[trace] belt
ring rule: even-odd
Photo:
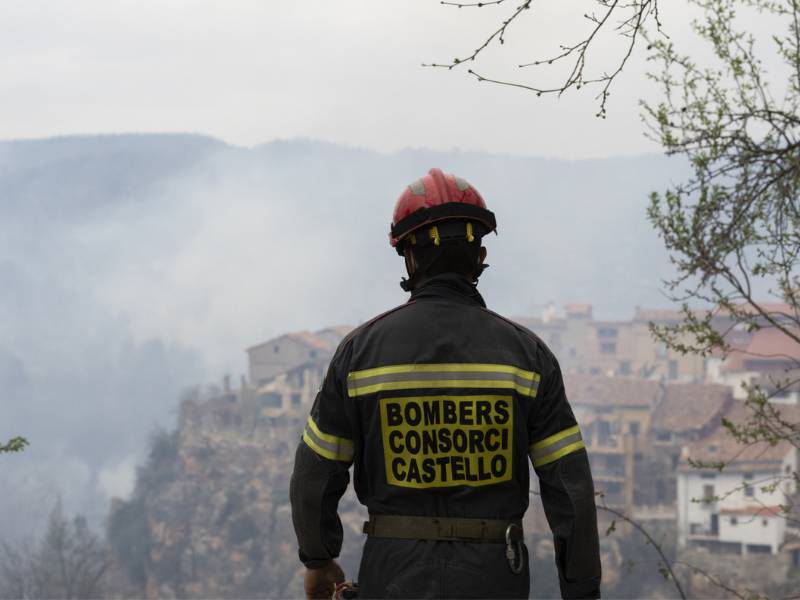
[[[363,532],[371,537],[424,540],[489,542],[504,543],[520,541],[523,537],[522,522],[518,520],[504,520],[465,518],[431,517],[388,515],[371,515],[369,519],[363,526]]]

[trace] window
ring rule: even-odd
[[[715,497],[714,489],[714,485],[707,484],[703,486],[703,500],[706,504],[714,501],[714,495]]]
[[[714,480],[716,477],[715,473],[704,472],[699,476],[703,479],[710,479]]]
[[[669,379],[677,379],[678,375],[678,365],[676,360],[670,360],[668,363],[668,375]]]
[[[309,355],[312,359],[317,357],[317,351],[315,350],[310,350]]]
[[[752,498],[754,495],[754,489],[752,486],[745,484],[744,489],[744,493],[746,497]]]
[[[292,393],[291,396],[291,402],[292,406],[297,406],[301,404],[301,394],[297,393]]]
[[[629,431],[634,437],[638,437],[640,429],[640,425],[639,422],[633,422],[629,423]]]
[[[617,328],[599,328],[597,331],[599,337],[617,337]]]
[[[664,442],[668,442],[672,440],[672,432],[668,431],[659,431],[656,435],[656,440]]]
[[[600,346],[601,353],[608,354],[612,354],[616,352],[616,344],[613,342],[603,342]]]
[[[280,408],[282,405],[282,398],[280,394],[273,392],[268,392],[260,395],[260,400],[263,407],[269,407]]]
[[[747,554],[771,554],[772,550],[771,546],[767,545],[757,544],[747,544],[746,547]]]
[[[280,347],[278,345],[274,345],[273,348],[274,353],[276,354],[280,352]]]
[[[624,473],[624,466],[623,457],[619,455],[608,455],[607,460],[607,467],[611,475]]]
[[[665,502],[667,495],[667,489],[665,481],[662,479],[656,480],[656,497],[659,502]]]
[[[619,363],[619,375],[630,375],[632,371],[631,366],[631,362],[626,360]]]
[[[730,523],[732,526],[736,526],[738,524],[738,520],[737,517],[733,516],[735,517],[730,517]]]
[[[768,519],[764,518],[762,520],[762,527],[767,527],[769,523],[768,524]]]

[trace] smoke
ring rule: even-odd
[[[387,244],[392,204],[405,185],[434,166],[461,174],[478,187],[498,217],[500,235],[485,239],[491,266],[480,285],[491,307],[509,314],[537,312],[548,301],[590,300],[601,315],[626,318],[637,304],[661,305],[658,280],[667,261],[643,214],[648,191],[662,188],[679,168],[662,158],[592,161],[548,161],[456,152],[445,154],[416,150],[387,155],[313,142],[277,142],[247,150],[194,136],[108,136],[0,143],[0,436],[25,435],[32,444],[22,455],[1,457],[8,492],[0,496],[0,527],[6,535],[29,533],[60,495],[67,511],[81,510],[98,523],[106,512],[109,496],[128,492],[149,431],[158,426],[171,427],[182,389],[246,372],[245,348],[287,331],[361,322],[407,299],[397,284],[403,272],[402,261]]]

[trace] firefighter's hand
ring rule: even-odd
[[[334,593],[336,583],[344,582],[345,578],[344,574],[341,568],[335,560],[332,560],[321,567],[313,569],[307,569],[304,578],[304,590],[308,600],[330,600]]]

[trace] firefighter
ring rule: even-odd
[[[338,346],[308,418],[296,454],[290,494],[300,559],[306,567],[305,588],[308,598],[328,598],[344,576],[337,562],[344,535],[336,507],[349,482],[349,467],[354,464],[354,489],[370,515],[362,530],[367,534],[358,575],[360,598],[527,598],[529,594],[528,552],[523,542],[522,518],[529,504],[529,459],[538,477],[542,503],[554,538],[555,559],[563,598],[599,598],[600,560],[593,483],[580,431],[567,400],[558,361],[544,343],[529,330],[487,309],[476,286],[487,256],[480,239],[496,229],[495,217],[475,188],[461,178],[434,169],[406,187],[396,204],[390,235],[391,244],[405,260],[408,277],[400,285],[411,294],[408,301],[355,329]]]

